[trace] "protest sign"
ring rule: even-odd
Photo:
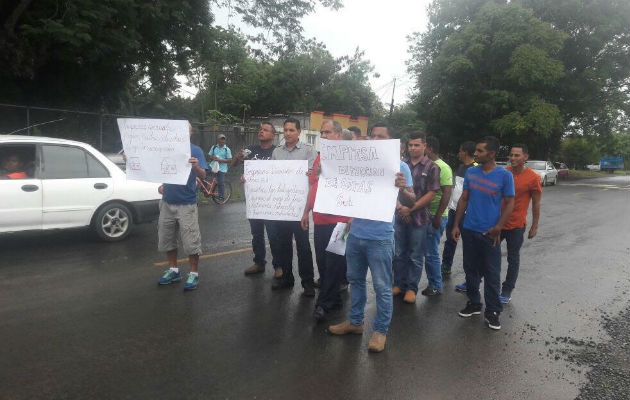
[[[346,248],[346,234],[345,230],[347,224],[339,222],[336,225],[332,233],[328,244],[326,248],[326,251],[339,255],[344,256]]]
[[[309,190],[308,179],[306,175],[308,168],[308,160],[245,160],[244,165],[245,191],[246,201],[246,213],[248,219],[258,219],[296,221],[301,221]]]
[[[132,179],[159,183],[186,184],[191,170],[191,165],[188,161],[191,153],[190,142],[190,126],[188,121],[182,120],[142,119],[120,118],[117,120],[124,151],[127,159],[126,175],[128,179]]]
[[[313,211],[323,213],[381,221],[391,222],[394,214],[398,192],[398,188],[394,187],[395,176],[400,170],[400,143],[399,139],[391,140],[357,141],[334,141],[322,139],[320,142],[321,172]]]

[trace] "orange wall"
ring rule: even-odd
[[[343,128],[347,128],[351,126],[356,126],[360,128],[362,136],[366,136],[367,134],[369,118],[360,116],[356,119],[351,119],[350,115],[340,114],[335,113],[331,115],[324,115],[324,112],[318,111],[312,111],[310,117],[310,130],[319,130],[324,119],[331,119],[337,121],[341,124]]]

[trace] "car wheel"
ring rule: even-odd
[[[544,176],[542,181],[542,185],[543,187],[547,186],[547,176]]]
[[[102,207],[97,213],[93,223],[93,228],[96,233],[102,240],[111,242],[120,241],[127,237],[130,232],[133,225],[133,221],[132,214],[126,206],[120,203],[111,203]]]

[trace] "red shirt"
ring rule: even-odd
[[[4,175],[6,177],[10,179],[24,179],[28,178],[27,174],[24,172],[14,172],[12,173],[8,173]]]
[[[515,189],[514,204],[514,209],[507,222],[502,229],[506,230],[518,228],[522,228],[526,226],[526,218],[531,198],[533,193],[542,193],[542,190],[540,176],[530,168],[526,168],[519,174],[514,173],[511,167],[506,168],[511,171],[513,176]]]
[[[313,210],[313,220],[316,225],[326,225],[335,224],[339,222],[345,223],[349,221],[349,217],[339,216],[334,215],[315,212]],[[317,191],[318,185],[319,176],[313,172],[309,175],[309,184],[311,188],[307,202],[307,204],[310,209],[313,209]],[[320,165],[320,155],[318,155],[315,160],[313,166],[313,171],[315,171]]]

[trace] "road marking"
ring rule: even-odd
[[[246,248],[238,249],[227,251],[210,254],[203,254],[199,256],[199,260],[218,257],[252,251],[251,247]],[[158,262],[154,263],[154,266],[168,266],[168,261],[164,262]],[[178,263],[188,262],[188,258],[177,259]]]

